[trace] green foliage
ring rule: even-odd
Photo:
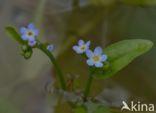
[[[103,105],[101,104],[91,102],[87,102],[85,106],[87,107],[87,113],[111,113],[109,109]]]
[[[91,102],[87,102],[87,104],[86,102],[84,106],[77,107],[74,109],[74,113],[111,113],[109,109],[106,107],[104,105]]]
[[[108,57],[109,67],[108,65],[106,69],[104,66],[104,68],[99,70],[96,74],[96,77],[101,78],[111,77],[111,76],[115,74],[119,71],[125,67],[130,63],[137,57],[145,53],[149,50],[150,50],[153,45],[153,43],[152,42],[148,40],[138,39],[130,39],[132,40],[127,40],[121,41],[111,45],[104,50],[104,52]]]
[[[98,5],[102,6],[101,5],[103,6],[107,6],[112,5],[117,2],[115,1],[117,0],[90,0],[91,4]]]
[[[77,107],[72,111],[75,113],[87,113],[87,112],[84,107]]]
[[[11,38],[18,42],[21,46],[22,44],[22,51],[21,55],[26,59],[28,59],[32,56],[32,52],[33,52],[31,47],[27,46],[26,42],[22,40],[20,35],[16,30],[16,29],[10,26],[9,26],[5,28],[6,32],[10,37]]]
[[[123,0],[121,1],[127,4],[138,5],[156,5],[156,0]]]
[[[96,77],[102,79],[113,76],[114,75],[129,64],[130,63],[137,57],[145,53],[152,48],[153,44],[152,42],[148,40],[138,39],[133,39],[129,40],[124,40],[116,43],[109,46],[104,50],[104,54],[106,54],[108,58],[106,62],[105,63],[103,68],[96,68],[94,67],[90,68],[90,72],[91,72],[85,89],[84,94],[85,98],[87,98],[89,96],[91,85],[93,79],[92,75],[95,74]],[[37,39],[37,43],[35,46],[31,47],[24,41],[21,38],[20,34],[12,27],[6,27],[6,32],[15,40],[22,46],[22,55],[23,55],[25,59],[29,59],[32,55],[33,51],[33,48],[35,48],[39,49],[49,57],[57,73],[58,77],[60,81],[61,86],[63,90],[67,90],[66,83],[64,76],[55,58],[51,52],[47,50],[47,43],[43,44],[38,40]],[[74,113],[110,113],[110,111],[104,106],[103,105],[90,102],[86,102],[88,103],[84,103],[84,106],[76,107],[78,108],[74,109]]]
[[[0,102],[0,113],[19,113],[19,112],[15,107],[15,106],[5,99],[2,99],[1,97]]]
[[[22,56],[26,59],[29,59],[32,55],[33,51],[32,48],[26,45],[23,45],[22,48],[22,54],[21,52]]]
[[[109,109],[103,106],[97,106],[96,110],[92,113],[111,113]]]
[[[156,5],[156,0],[121,0],[121,2],[129,5]],[[91,4],[98,5],[107,6],[112,5],[118,2],[116,1],[118,0],[90,0]]]
[[[144,6],[151,5],[156,5],[156,0],[121,0],[121,3],[124,3],[130,5],[146,5]],[[109,6],[114,4],[118,2],[117,0],[90,0],[91,4],[96,5],[105,6]]]
[[[18,43],[22,45],[26,43],[21,39],[21,37],[14,27],[8,26],[5,28],[7,34],[13,39],[18,42]]]

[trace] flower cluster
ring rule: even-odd
[[[107,55],[103,54],[102,48],[101,47],[97,47],[93,50],[95,51],[93,51],[89,49],[90,43],[90,41],[86,42],[86,44],[83,40],[79,40],[78,43],[78,45],[73,46],[73,49],[76,53],[81,54],[86,54],[87,58],[88,58],[87,61],[86,61],[89,66],[94,66],[98,68],[104,67],[103,66],[103,61],[104,63],[107,59]]]
[[[28,44],[30,47],[34,47],[37,43],[36,37],[38,36],[39,32],[39,31],[32,22],[31,24],[30,22],[30,25],[29,23],[27,27],[21,27],[20,30],[22,40],[28,42]],[[54,48],[55,47],[51,44],[47,45],[47,50],[50,52],[52,52]]]
[[[87,61],[86,61],[89,66],[94,66],[98,68],[104,67],[103,66],[103,61],[104,63],[107,59],[107,57],[104,53],[103,55],[103,52],[101,47],[96,47],[93,51],[89,49],[90,47],[91,42],[90,41],[84,42],[83,40],[79,40],[78,43],[78,45],[73,46],[73,50],[78,54],[85,54],[87,57],[88,58]],[[26,27],[21,27],[20,31],[21,35],[21,38],[22,40],[27,42],[28,46],[33,47],[37,45],[37,42],[36,37],[38,36],[39,32],[39,31],[35,26],[35,25],[31,23]],[[50,44],[46,46],[46,49],[50,52],[52,52],[54,48],[55,47],[51,44]]]
[[[27,41],[28,41],[28,45],[32,47],[36,45],[36,38],[39,32],[38,29],[35,28],[34,24],[30,23],[27,27],[22,27],[20,30],[22,40]]]

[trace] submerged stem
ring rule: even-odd
[[[60,81],[61,86],[63,90],[66,90],[66,85],[64,77],[62,72],[54,57],[53,54],[52,54],[47,50],[43,44],[40,44],[36,47],[39,49],[47,55],[50,59],[52,63],[53,64],[56,71],[59,79]]]

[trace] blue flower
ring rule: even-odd
[[[47,50],[50,52],[52,52],[54,49],[54,45],[51,44],[47,46]]]
[[[78,43],[78,45],[73,46],[73,49],[76,53],[81,54],[85,53],[89,48],[90,44],[90,41],[87,41],[86,44],[83,40],[79,40]]]
[[[94,66],[98,68],[103,67],[103,61],[104,63],[107,59],[107,57],[105,54],[104,55],[101,47],[96,47],[94,51],[94,52],[90,50],[88,50],[87,49],[86,54],[89,59],[87,60],[87,64],[90,66]]]
[[[28,43],[28,45],[32,47],[36,45],[36,40],[29,40]]]
[[[38,33],[38,29],[35,28],[34,24],[30,23],[27,27],[22,27],[20,30],[22,40],[30,42],[28,41],[32,41],[30,43],[34,41],[39,32]]]

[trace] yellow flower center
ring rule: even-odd
[[[26,34],[29,36],[33,36],[33,32],[31,31],[30,31]]]
[[[81,48],[82,52],[83,51],[87,48],[86,47],[84,44]]]
[[[95,55],[92,57],[93,61],[97,62],[100,61],[100,56],[96,55]]]

